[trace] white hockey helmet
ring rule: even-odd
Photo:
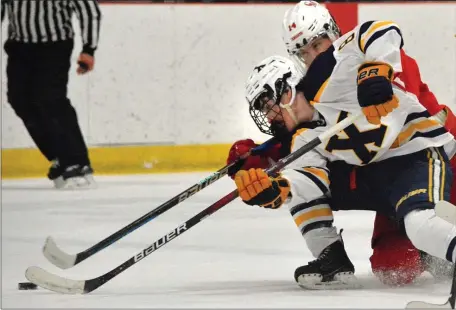
[[[275,135],[273,128],[271,128],[271,121],[267,117],[268,112],[265,108],[265,103],[264,98],[268,98],[268,101],[273,100],[274,104],[288,110],[294,119],[294,114],[289,107],[293,104],[296,93],[295,87],[304,75],[297,69],[295,64],[289,59],[281,56],[270,56],[259,63],[254,69],[252,73],[249,77],[246,84],[246,91],[245,95],[249,105],[249,111],[252,118],[262,133]],[[283,105],[280,101],[286,90],[291,90],[292,94],[292,98],[289,104]],[[272,110],[271,106],[268,110]]]
[[[282,37],[289,55],[295,59],[297,56],[301,62],[299,50],[318,38],[326,36],[332,41],[335,41],[341,34],[340,30],[338,26],[328,10],[322,5],[314,1],[301,1],[285,13],[282,25]],[[298,64],[302,66],[303,62]]]

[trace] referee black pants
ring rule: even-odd
[[[73,40],[58,42],[38,44],[16,42],[8,40],[4,47],[8,56],[7,67],[7,99],[17,115],[23,122],[28,132],[39,149],[48,160],[58,159],[61,165],[65,167],[76,164],[85,165],[89,164],[88,152],[79,126],[76,112],[67,96],[67,88],[71,54],[73,49]]]

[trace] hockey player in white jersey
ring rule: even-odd
[[[372,243],[373,254],[370,258],[373,272],[385,283],[391,285],[398,285],[410,282],[424,270],[429,271],[436,279],[451,276],[450,268],[453,264],[439,259],[415,248],[396,222],[393,217],[377,212],[376,215]],[[331,43],[339,38],[341,34],[337,24],[325,7],[313,1],[301,1],[285,13],[282,27],[283,31],[283,39],[290,56],[300,68],[305,70],[319,54],[331,46]],[[427,86],[421,79],[418,65],[415,60],[408,55],[401,48],[400,52],[402,71],[396,71],[393,83],[399,83],[404,89],[417,97],[422,105],[454,135],[455,130],[454,115],[449,108],[439,103]],[[393,30],[383,21],[372,21],[363,24],[365,28],[369,28],[369,35],[374,38],[384,33]],[[356,187],[356,171],[350,171],[350,187]],[[451,161],[453,174],[456,169],[456,156]],[[451,198],[454,204],[456,188],[453,184]],[[333,205],[332,210],[338,210]]]
[[[433,209],[436,202],[443,199],[448,200],[451,178],[447,155],[442,147],[454,143],[453,138],[438,122],[428,119],[429,114],[416,98],[392,83],[394,73],[401,71],[399,51],[402,46],[402,37],[398,26],[391,22],[373,22],[361,25],[334,42],[332,46],[313,60],[306,73],[305,77],[298,82],[299,76],[289,61],[280,57],[269,58],[256,67],[248,82],[247,95],[253,119],[263,132],[267,132],[271,121],[281,121],[289,131],[295,131],[292,151],[352,113],[364,112],[366,116],[310,153],[306,154],[276,177],[270,178],[260,168],[240,172],[234,177],[242,199],[248,204],[276,208],[286,203],[290,207],[295,220],[302,231],[306,231],[305,237],[310,250],[319,259],[295,270],[295,279],[302,286],[308,288],[339,287],[349,283],[354,269],[345,252],[342,241],[335,228],[327,224],[332,222],[332,213],[327,201],[331,196],[331,203],[340,205],[340,209],[360,209],[373,210],[396,216],[399,221],[403,221],[406,233],[416,247],[435,256],[452,261],[455,257],[456,231],[454,226],[435,216]],[[358,188],[350,188],[348,172],[353,170],[349,166],[357,166]],[[330,175],[327,169],[327,161],[341,164],[332,166]]]

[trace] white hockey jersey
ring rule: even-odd
[[[381,119],[381,125],[372,125],[363,117],[339,134],[324,142],[314,149],[289,165],[282,173],[290,182],[293,196],[290,206],[316,199],[328,191],[329,181],[326,165],[327,161],[341,160],[353,165],[360,166],[394,157],[413,153],[431,147],[455,145],[454,138],[436,121],[432,119],[427,111],[419,102],[416,96],[407,92],[397,83],[393,81],[393,90],[399,101],[399,107],[387,116]],[[334,42],[331,48],[317,57],[308,69],[306,75],[297,87],[297,91],[303,91],[307,99],[316,109],[326,122],[326,126],[313,129],[299,129],[294,136],[291,151],[293,152],[344,118],[350,113],[362,113],[357,98],[357,76],[360,65],[367,62],[382,62],[390,64],[395,72],[402,72],[400,52],[403,42],[401,31],[395,23],[388,21],[370,21],[360,25]]]

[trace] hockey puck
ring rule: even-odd
[[[37,289],[37,285],[33,283],[29,282],[20,282],[22,283],[18,283],[18,289],[21,290],[35,290]]]

